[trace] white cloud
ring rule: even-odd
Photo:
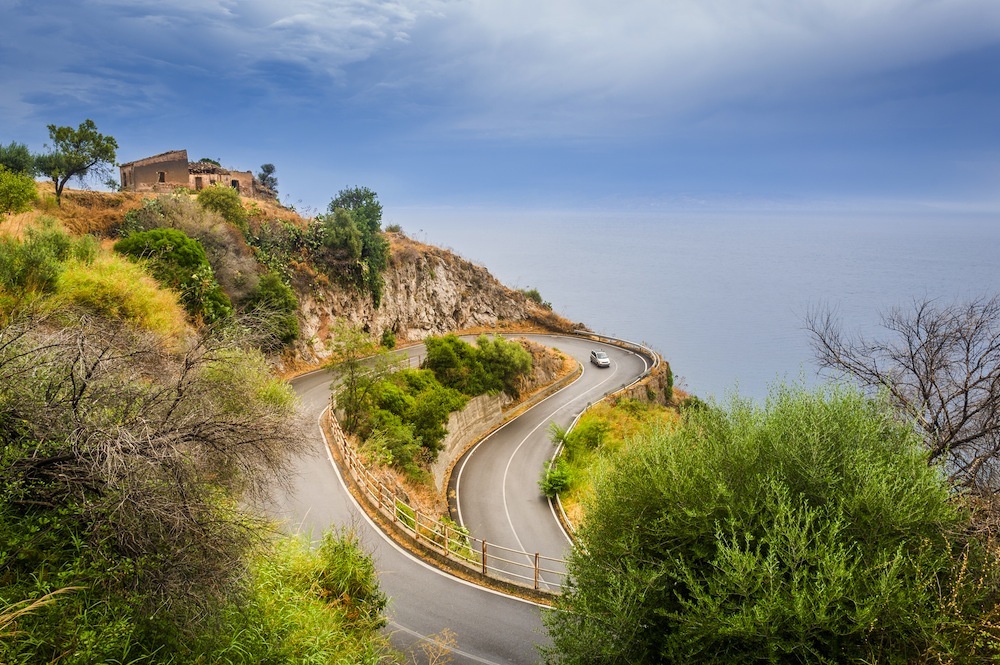
[[[508,0],[502,3],[476,0],[454,6],[437,30],[444,38],[427,37],[434,59],[445,64],[443,73],[454,78],[478,104],[467,122],[488,127],[522,112],[550,112],[552,130],[571,117],[600,124],[604,113],[627,118],[627,113],[657,115],[695,111],[726,99],[773,97],[814,82],[837,83],[918,63],[1000,40],[1000,4],[992,0],[760,0],[738,3],[725,0],[629,0],[606,2]]]
[[[32,16],[33,41],[25,44],[16,1],[0,0],[0,6],[14,6],[15,19],[0,27],[0,43],[21,44],[24,72],[8,83],[7,99],[0,98],[0,109],[24,111],[22,98],[57,77],[60,66],[105,52],[98,78],[115,76],[111,62],[155,60],[182,70],[203,68],[235,81],[260,75],[259,63],[290,62],[338,82],[339,93],[364,102],[388,96],[401,108],[424,96],[449,115],[451,124],[479,133],[578,134],[613,133],[629,123],[699,113],[730,101],[773,100],[915,64],[1000,40],[1000,2],[988,0],[543,0],[282,0],[89,0]],[[150,95],[163,89],[150,82]]]

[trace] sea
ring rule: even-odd
[[[669,361],[681,387],[703,399],[723,401],[733,396],[763,401],[775,383],[800,382],[811,385],[829,378],[818,372],[804,323],[810,312],[832,309],[847,333],[884,337],[880,316],[894,308],[911,308],[915,300],[929,298],[945,302],[1000,294],[1000,215],[993,211],[948,209],[932,205],[856,207],[840,205],[778,205],[745,209],[659,208],[651,210],[538,210],[490,208],[412,207],[387,212],[385,224],[397,224],[412,238],[449,249],[486,268],[504,284],[519,289],[535,288],[558,313],[595,331],[649,345]]]

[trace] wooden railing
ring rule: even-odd
[[[524,587],[545,594],[558,594],[564,587],[565,560],[509,548],[474,537],[465,529],[448,520],[426,515],[398,498],[393,491],[367,468],[347,440],[332,411],[328,410],[328,423],[333,445],[343,462],[342,466],[350,475],[369,506],[391,522],[416,543],[420,544],[451,562],[483,576]]]

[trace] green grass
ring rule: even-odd
[[[99,252],[91,262],[69,260],[58,280],[53,300],[55,304],[75,305],[88,308],[99,314],[132,322],[138,326],[156,333],[169,340],[179,340],[187,328],[186,315],[176,293],[163,288],[138,265],[110,252]]]

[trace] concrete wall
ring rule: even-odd
[[[443,494],[445,492],[450,468],[469,446],[502,423],[504,416],[502,409],[505,402],[510,400],[502,395],[483,395],[472,399],[462,411],[452,413],[447,424],[447,434],[443,442],[443,447],[431,468],[437,489]]]
[[[122,168],[122,181],[124,188],[135,191],[170,191],[175,187],[188,185],[189,177],[187,157],[168,160],[147,164],[138,164]],[[159,175],[162,171],[164,175],[162,183],[160,181]]]

